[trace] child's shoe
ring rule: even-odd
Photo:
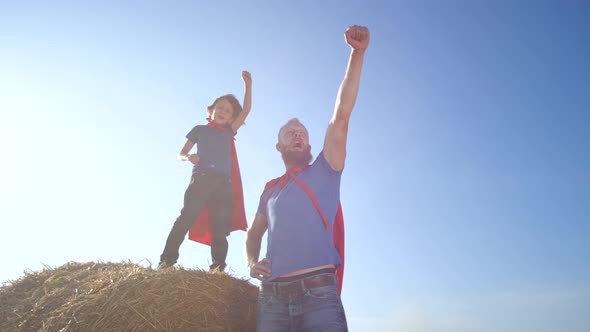
[[[218,272],[223,273],[226,266],[226,264],[225,263],[219,264],[220,263],[215,263],[211,265],[210,266],[209,272]]]
[[[161,263],[160,261],[157,268],[160,269],[164,269],[171,268],[175,265],[173,263],[171,264],[165,261],[161,261]]]

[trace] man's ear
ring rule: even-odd
[[[281,151],[280,147],[280,143],[277,143],[276,146],[277,151],[281,152],[279,151]]]

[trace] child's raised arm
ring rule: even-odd
[[[251,91],[252,87],[252,81],[251,74],[247,71],[242,71],[242,78],[244,82],[245,89],[242,112],[240,112],[233,122],[231,126],[234,133],[237,133],[237,131],[243,124],[251,109],[252,97]]]

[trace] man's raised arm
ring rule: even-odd
[[[324,145],[324,156],[332,168],[337,171],[343,170],[346,154],[346,146],[348,127],[351,113],[355,104],[358,92],[361,72],[365,53],[369,43],[370,33],[366,27],[354,25],[348,28],[345,33],[345,40],[347,44],[351,46],[351,53],[345,75],[340,87],[336,101],[334,113],[327,130]]]

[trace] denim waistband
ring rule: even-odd
[[[329,268],[325,268],[297,275],[286,277],[279,277],[271,281],[276,282],[290,282],[295,281],[319,274],[330,273],[334,274],[336,270],[335,268],[331,267]]]

